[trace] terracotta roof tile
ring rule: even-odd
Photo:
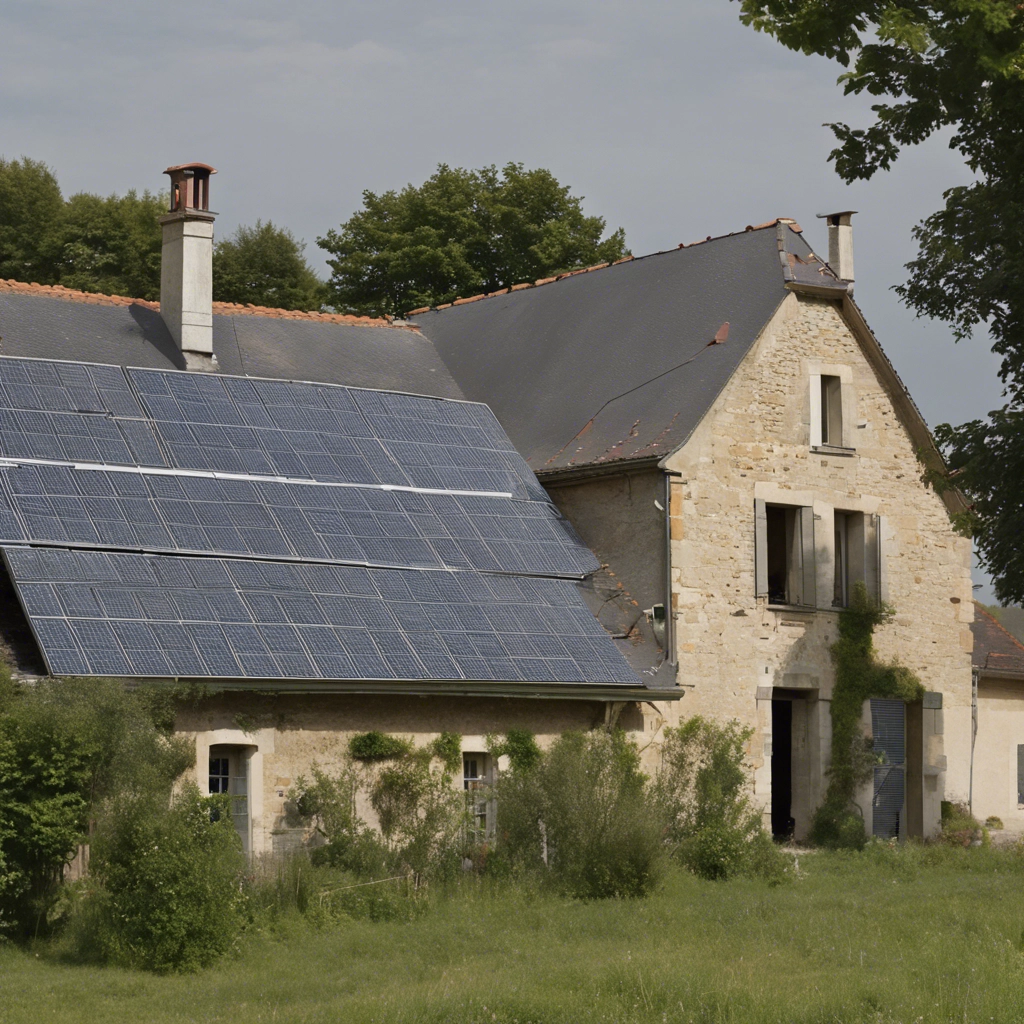
[[[415,330],[411,325],[395,324],[386,319],[313,311],[285,310],[248,304],[244,305],[224,302],[212,302],[212,312],[217,315],[234,316],[255,316],[379,327],[393,327]],[[11,292],[21,294],[31,294],[73,302],[97,305],[116,306],[138,305],[157,311],[161,308],[159,302],[122,296],[83,292],[58,285],[43,285],[0,279],[0,292]]]

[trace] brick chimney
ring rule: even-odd
[[[167,168],[166,172],[170,177],[171,196],[169,213],[159,219],[162,229],[161,286],[160,296],[161,315],[172,337],[184,356],[186,369],[212,371],[218,369],[212,342],[212,265],[214,213],[209,211],[209,180],[215,169],[201,162]]]
[[[854,279],[853,234],[851,218],[858,211],[842,211],[835,213],[818,215],[821,219],[826,219],[828,227],[829,257],[829,265],[840,279],[851,282],[850,293]]]

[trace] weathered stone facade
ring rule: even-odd
[[[665,718],[702,714],[720,720],[736,719],[756,729],[750,747],[755,799],[768,809],[771,799],[772,694],[780,687],[793,696],[793,812],[798,836],[806,832],[809,816],[825,791],[831,729],[828,708],[833,676],[829,647],[836,636],[837,614],[832,608],[834,568],[833,517],[836,510],[881,516],[881,594],[896,608],[895,620],[875,633],[876,650],[883,659],[897,659],[917,673],[928,691],[941,691],[944,708],[923,713],[923,832],[938,829],[940,799],[967,799],[970,737],[972,595],[969,541],[954,535],[944,503],[923,481],[914,443],[854,329],[834,302],[790,293],[688,442],[664,462],[671,475],[671,601],[681,686],[688,690],[685,700],[664,710]],[[817,608],[773,607],[755,593],[755,498],[778,505],[813,507]],[[811,449],[811,374],[834,375],[842,380],[846,451]]]
[[[237,756],[246,781],[251,849],[256,855],[288,852],[306,838],[304,829],[294,815],[290,795],[299,776],[309,777],[313,763],[327,770],[337,769],[344,761],[350,736],[374,730],[410,738],[422,748],[444,731],[461,734],[463,752],[487,754],[488,738],[512,728],[530,729],[544,747],[565,730],[587,730],[603,724],[607,704],[598,701],[510,698],[262,694],[224,692],[180,713],[176,730],[196,740],[196,783],[206,792],[212,746]],[[641,729],[643,720],[636,712],[623,718],[624,727]],[[357,810],[368,820],[374,820],[371,810],[363,804]]]

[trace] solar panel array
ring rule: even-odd
[[[338,386],[0,357],[0,540],[7,566],[52,673],[178,678],[480,680],[638,684],[636,678],[569,581],[596,570],[598,562],[560,515],[486,406]]]
[[[32,548],[4,547],[3,553],[54,673],[137,677],[170,676],[276,679],[479,680],[635,683],[635,678],[569,580],[407,570],[372,570],[357,567]]]

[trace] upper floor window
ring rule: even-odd
[[[815,580],[814,517],[812,508],[771,504],[758,499],[755,503],[755,553],[758,596],[766,596],[769,604],[813,607],[815,603]]]
[[[841,379],[837,376],[821,375],[820,380],[821,402],[821,445],[842,447],[844,443],[842,397]]]
[[[852,399],[851,384],[837,373],[812,373],[810,379],[810,445],[813,449],[822,447],[845,449],[852,448],[850,425],[846,420],[851,411]]]

